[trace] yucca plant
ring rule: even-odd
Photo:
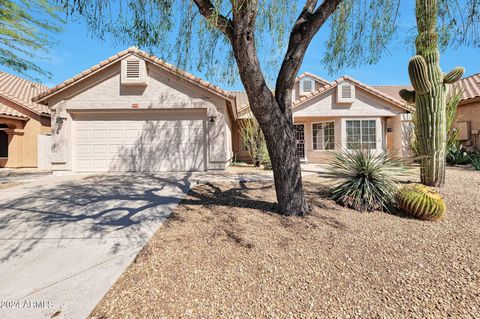
[[[357,150],[343,150],[336,155],[331,165],[333,172],[346,179],[334,187],[332,191],[331,196],[336,202],[344,206],[349,207],[362,212],[376,210],[384,210],[391,211],[394,206],[397,189],[396,175],[405,173],[406,169],[404,162],[400,159],[396,158],[392,153],[384,152],[377,152],[369,150],[355,149]]]

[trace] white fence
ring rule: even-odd
[[[44,170],[50,170],[51,168],[51,136],[49,135],[39,135],[38,138],[38,168]]]

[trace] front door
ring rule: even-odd
[[[304,137],[305,139],[304,128],[304,124],[295,124],[296,143],[297,151],[297,156],[299,156],[300,160],[301,160],[305,159],[305,142]]]

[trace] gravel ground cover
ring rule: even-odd
[[[307,176],[304,182],[313,211],[305,218],[283,217],[276,214],[274,187],[270,182],[226,183],[197,185],[176,209],[167,223],[155,235],[93,311],[90,318],[446,318],[480,318],[480,173],[472,170],[449,168],[447,172],[447,185],[440,190],[448,205],[446,219],[440,222],[423,222],[401,216],[379,212],[359,213],[342,207],[327,199],[331,175]]]

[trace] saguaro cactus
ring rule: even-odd
[[[421,183],[430,186],[440,186],[444,185],[445,175],[446,131],[446,106],[448,90],[448,85],[458,81],[462,76],[465,70],[459,66],[447,74],[443,73],[439,64],[440,56],[438,45],[438,34],[436,30],[437,13],[438,7],[437,0],[416,0],[416,14],[418,33],[416,40],[416,55],[410,60],[408,68],[409,75],[414,91],[404,90],[400,92],[401,97],[409,103],[415,104],[417,116],[417,121],[415,130],[419,144],[419,150],[421,157]]]

